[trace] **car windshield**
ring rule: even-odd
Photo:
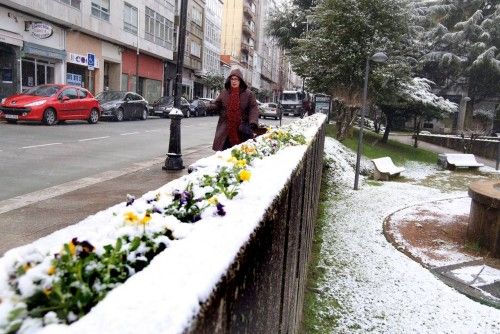
[[[28,89],[26,92],[22,93],[26,95],[41,96],[46,96],[46,97],[54,95],[61,87],[62,86],[52,85],[43,85],[42,86],[38,86]]]
[[[124,98],[126,94],[125,92],[113,91],[104,91],[106,92],[102,92],[97,95],[96,98],[97,99],[102,102],[117,100],[120,100]]]
[[[297,99],[297,94],[293,93],[284,93],[283,96],[283,100],[285,100],[296,101]]]
[[[271,108],[276,108],[277,106],[277,105],[273,103],[270,103],[266,105]]]

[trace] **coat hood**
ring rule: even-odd
[[[248,87],[246,83],[243,78],[241,71],[238,69],[233,69],[230,73],[225,82],[224,88],[225,87],[228,91],[230,88],[230,80],[231,76],[236,76],[240,78],[240,89],[242,90],[246,90]]]

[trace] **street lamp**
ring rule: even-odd
[[[382,52],[378,52],[369,57],[366,60],[366,64],[364,81],[363,98],[363,103],[360,120],[359,127],[359,131],[357,149],[357,155],[355,173],[354,186],[354,190],[358,190],[359,172],[360,168],[361,152],[363,138],[364,118],[366,110],[367,101],[368,85],[368,78],[369,72],[370,60],[378,63],[382,63],[386,62],[388,58],[386,54]]]
[[[181,108],[182,80],[183,65],[185,48],[187,5],[188,0],[181,0],[181,7],[179,23],[179,33],[177,54],[176,83],[175,81],[176,87],[174,97],[174,107],[169,114],[170,122],[169,150],[165,161],[165,165],[161,168],[164,170],[179,170],[184,168],[182,159],[181,148],[181,120],[183,117],[182,112],[179,112]]]

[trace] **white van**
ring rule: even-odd
[[[282,112],[285,115],[291,114],[294,116],[302,116],[302,105],[301,92],[297,91],[283,91],[280,101]]]

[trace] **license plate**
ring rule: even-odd
[[[18,119],[18,115],[6,114],[5,113],[5,118],[8,119]]]

